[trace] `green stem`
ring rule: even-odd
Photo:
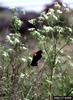
[[[26,98],[27,100],[31,92],[33,87],[31,86],[26,96]]]
[[[49,90],[51,94],[50,93],[49,100],[52,100],[52,84],[50,84]],[[51,68],[50,79],[51,83],[53,79],[53,68]]]

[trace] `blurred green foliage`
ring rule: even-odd
[[[61,10],[60,9],[61,7],[57,2],[54,7],[55,8],[49,9],[50,10],[46,13],[47,12],[42,12],[38,19],[33,19],[29,21],[31,23],[35,25],[37,21],[39,28],[38,26],[36,31],[35,28],[33,28],[29,29],[31,37],[32,38],[36,39],[38,44],[37,49],[42,49],[43,53],[43,56],[41,60],[42,64],[41,66],[39,61],[39,66],[35,67],[33,67],[30,65],[32,58],[31,53],[28,47],[22,39],[21,35],[18,31],[18,30],[20,26],[21,22],[15,15],[12,19],[12,25],[15,33],[10,33],[10,34],[6,36],[6,41],[4,46],[2,45],[0,45],[0,85],[1,87],[0,94],[4,100],[49,100],[47,99],[52,100],[52,96],[58,95],[59,96],[73,95],[72,91],[73,85],[73,75],[71,72],[72,69],[73,71],[73,64],[71,60],[72,57],[67,53],[64,52],[64,49],[66,45],[69,45],[73,43],[73,30],[72,26],[69,25],[67,17],[66,18]],[[5,96],[4,97],[1,95],[5,94]],[[68,92],[71,91],[70,93]]]

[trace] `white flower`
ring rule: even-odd
[[[50,8],[49,10],[50,12],[54,12],[54,9]]]
[[[8,35],[7,34],[6,39],[10,41],[11,37]]]
[[[25,58],[21,58],[22,61],[25,62],[26,62],[26,59]]]
[[[34,29],[36,28],[30,28],[27,30],[32,31],[36,30]]]
[[[73,90],[71,93],[73,94]]]
[[[70,38],[70,39],[73,44],[73,38]]]
[[[10,32],[9,36],[13,36],[15,34],[11,33]]]
[[[62,11],[61,10],[57,10],[57,13],[62,14]]]
[[[70,28],[68,28],[71,33],[72,31],[72,29]]]
[[[23,50],[27,50],[27,48],[26,47],[22,47]]]
[[[22,73],[20,74],[20,78],[24,78],[25,75]]]
[[[59,52],[64,53],[64,51],[62,50]]]
[[[6,36],[6,41],[12,43],[10,44],[14,44],[14,43],[11,39],[12,34]]]
[[[53,13],[49,12],[47,14],[48,16],[52,14]]]
[[[47,33],[48,32],[53,31],[53,28],[49,26],[45,26],[45,24],[43,27]]]
[[[47,21],[48,17],[45,13],[44,11],[41,15],[42,15]]]
[[[32,61],[32,57],[28,57],[28,59]]]
[[[22,23],[22,21],[20,20],[18,20],[18,25],[21,25]]]
[[[19,39],[15,38],[15,43],[20,43]]]
[[[40,36],[40,33],[38,31],[34,31],[35,34],[39,36]]]
[[[68,58],[71,59],[71,56],[67,55]]]
[[[8,53],[4,51],[3,56],[7,57],[8,55]]]
[[[53,18],[56,20],[58,20],[57,16],[53,15]]]
[[[32,19],[27,22],[30,22],[32,24],[34,24],[35,20],[36,19]]]
[[[58,9],[62,8],[61,7],[58,2],[55,2],[55,3],[54,7]]]
[[[69,8],[65,8],[65,9],[66,12],[70,12],[70,9]]]

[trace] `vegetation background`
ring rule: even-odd
[[[5,37],[4,41],[0,43],[0,100],[53,100],[53,96],[73,96],[73,61],[72,63],[73,58],[72,55],[73,51],[71,48],[68,53],[68,50],[65,50],[69,48],[73,45],[73,26],[71,16],[69,15],[72,11],[72,10],[59,4],[57,1],[52,8],[51,8],[47,11],[42,12],[38,18],[34,19],[28,20],[28,23],[32,25],[34,27],[29,27],[28,31],[29,35],[28,34],[26,38],[23,37],[19,31],[20,28],[23,23],[16,15],[16,9],[13,9],[12,12],[12,18],[10,22],[11,28],[12,33],[6,34]],[[40,48],[43,52],[43,55],[42,59],[38,62],[38,66],[36,67],[34,67],[30,65],[32,60],[32,54],[33,50],[39,50]]]

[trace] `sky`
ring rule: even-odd
[[[24,7],[25,10],[29,11],[33,10],[31,11],[41,11],[45,5],[53,2],[53,0],[0,0],[0,5],[7,7],[12,7],[10,8],[17,7]],[[72,8],[73,8],[73,0],[60,0],[67,4]]]

